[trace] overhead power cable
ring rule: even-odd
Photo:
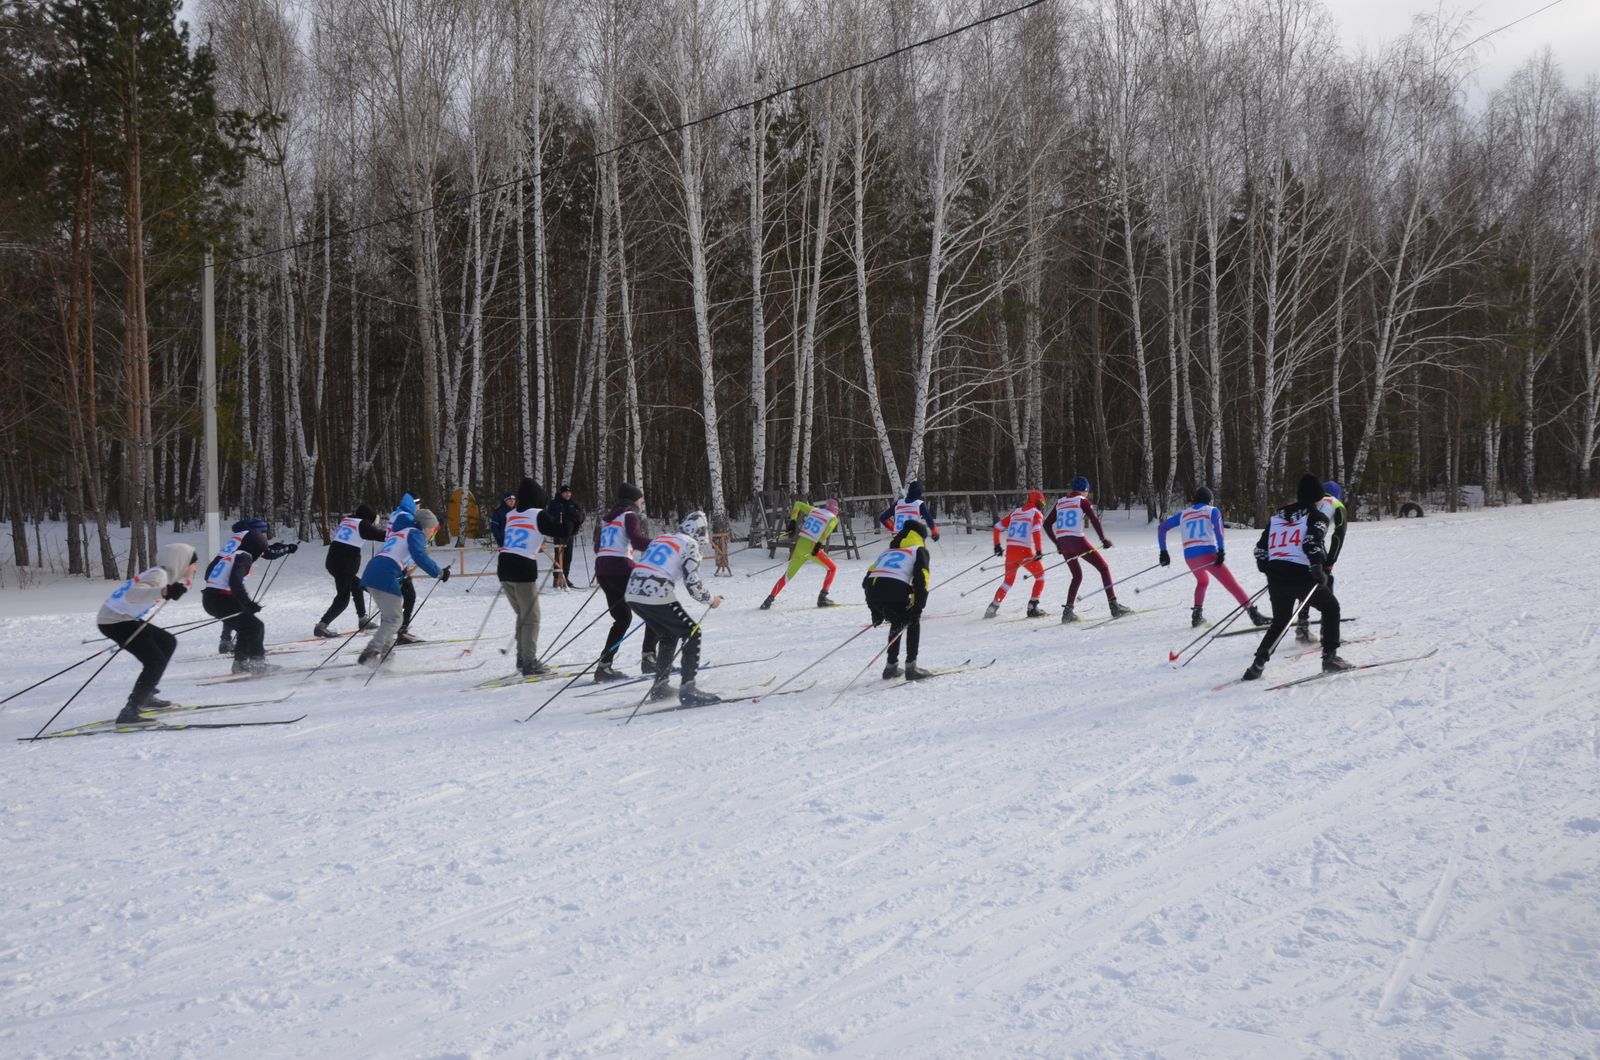
[[[815,77],[780,88],[766,94],[642,136],[547,167],[538,173],[541,178],[575,165],[592,162],[631,148],[641,146],[686,129],[693,128],[868,67],[1040,6],[1052,0],[1031,0],[1017,6],[967,23]],[[532,179],[532,175],[521,175],[515,178],[423,206],[298,242],[238,255],[218,263],[218,267],[245,262],[277,254],[318,246],[325,242],[344,238],[443,208],[461,204]]]

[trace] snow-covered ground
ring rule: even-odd
[[[1244,670],[1254,638],[1225,638],[1185,670],[1169,669],[1165,652],[1189,640],[1187,579],[1125,600],[1164,608],[1097,629],[1021,620],[1025,587],[987,624],[976,573],[935,594],[922,640],[926,666],[998,658],[993,669],[885,691],[874,669],[836,706],[829,701],[882,643],[876,630],[814,670],[805,695],[637,719],[585,712],[630,693],[579,699],[577,686],[527,725],[515,724],[557,686],[465,691],[505,666],[493,640],[484,670],[407,678],[403,672],[456,662],[460,644],[405,649],[388,675],[310,681],[285,703],[213,713],[257,720],[309,715],[297,726],[22,742],[62,703],[80,669],[0,711],[0,1055],[25,1056],[1123,1056],[1600,1057],[1600,564],[1593,561],[1600,503],[1575,502],[1352,527],[1338,582],[1357,661],[1440,650],[1432,660],[1278,690],[1212,687]],[[866,622],[865,608],[813,609],[820,571],[810,567],[767,614],[754,609],[770,584],[765,553],[745,553],[706,629],[708,662],[782,653],[775,662],[708,672],[701,684],[724,693],[796,670]],[[9,692],[89,652],[94,598],[80,587],[0,591],[0,638],[0,692]],[[329,596],[318,547],[303,548],[266,598],[269,643],[305,636]],[[199,686],[225,668],[211,629],[183,639],[163,693],[191,703],[290,686],[295,674],[247,685]],[[442,585],[417,622],[424,637],[471,636],[493,583]],[[112,716],[132,682],[134,663],[118,659],[57,725]],[[1126,574],[1154,560],[1153,534],[1119,519],[1112,565]],[[934,552],[936,576],[979,560],[987,541],[951,532]],[[586,598],[573,592],[543,598],[547,639]],[[835,596],[857,602],[863,562],[843,563]],[[1316,659],[1279,656],[1268,678],[1314,673]],[[1233,566],[1254,589],[1247,534],[1234,533]],[[202,614],[194,595],[162,614],[166,625]],[[566,654],[577,660],[600,644],[602,623]],[[1059,606],[1066,580],[1052,571],[1046,600]],[[511,614],[501,603],[489,629],[503,639]],[[1231,607],[1213,586],[1211,615]]]

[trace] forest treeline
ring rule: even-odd
[[[1600,403],[1596,268],[1600,263],[1600,85],[1569,83],[1547,54],[1533,56],[1501,85],[1474,84],[1482,27],[1434,16],[1371,54],[1350,54],[1318,0],[1048,0],[921,47],[909,47],[1017,4],[912,0],[201,0],[194,29],[178,25],[176,0],[0,0],[0,422],[4,502],[18,564],[29,563],[29,526],[57,517],[71,524],[70,568],[109,576],[147,561],[160,523],[191,526],[201,517],[199,263],[207,245],[216,255],[225,510],[261,514],[309,539],[361,497],[382,505],[409,488],[435,505],[460,486],[487,500],[528,472],[594,503],[629,478],[661,509],[704,506],[716,521],[740,516],[762,488],[890,494],[917,477],[934,489],[1021,489],[1090,476],[1103,502],[1165,512],[1204,482],[1241,517],[1258,519],[1304,468],[1341,481],[1358,512],[1480,485],[1489,500],[1592,493]],[[135,528],[129,554],[112,550],[112,523]]]

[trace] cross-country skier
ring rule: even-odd
[[[1164,568],[1171,563],[1165,539],[1169,530],[1179,528],[1185,560],[1196,580],[1191,617],[1192,628],[1204,624],[1203,607],[1209,580],[1213,576],[1234,598],[1241,608],[1248,608],[1249,619],[1258,626],[1265,626],[1269,620],[1254,606],[1225,563],[1225,546],[1223,522],[1220,510],[1212,504],[1213,495],[1206,486],[1196,488],[1191,505],[1161,521],[1158,529],[1159,563]]]
[[[1327,559],[1324,571],[1327,576],[1329,590],[1333,589],[1335,582],[1333,569],[1341,554],[1347,526],[1347,512],[1342,500],[1343,494],[1342,488],[1337,481],[1331,480],[1323,484],[1323,497],[1316,507],[1329,519],[1331,531],[1326,543]],[[1308,643],[1313,639],[1309,627],[1311,606],[1301,610],[1296,626],[1296,637],[1298,641]]]
[[[233,635],[233,673],[263,674],[276,669],[265,662],[264,623],[256,616],[262,606],[251,598],[245,582],[255,563],[264,556],[275,559],[287,554],[290,546],[269,544],[266,533],[254,525],[266,526],[258,519],[234,523],[237,544],[232,537],[207,567],[202,599],[203,609],[212,617],[221,619]]]
[[[679,639],[684,642],[679,663],[682,678],[678,696],[682,705],[695,706],[719,702],[721,697],[698,689],[696,681],[701,645],[700,629],[677,600],[676,589],[679,579],[692,598],[713,608],[720,606],[723,597],[711,595],[699,578],[698,569],[705,549],[709,548],[709,530],[705,513],[696,510],[685,517],[676,533],[661,535],[651,541],[630,574],[625,597],[632,611],[656,634],[658,641],[655,677],[648,695],[651,700],[664,700],[672,694],[669,678]]]
[[[1092,486],[1085,476],[1076,476],[1068,492],[1056,501],[1053,520],[1047,526],[1047,532],[1067,563],[1071,576],[1070,586],[1061,621],[1067,623],[1078,621],[1074,608],[1082,577],[1080,560],[1093,566],[1100,574],[1112,618],[1119,618],[1131,612],[1116,599],[1112,576],[1104,557],[1088,541],[1086,526],[1092,526],[1101,541],[1101,549],[1113,548],[1113,543],[1104,533],[1102,525],[1088,495]]]
[[[1258,680],[1274,647],[1287,628],[1300,601],[1308,596],[1320,613],[1324,672],[1336,672],[1354,667],[1338,656],[1340,607],[1329,586],[1325,568],[1328,558],[1326,547],[1329,519],[1317,506],[1323,495],[1323,485],[1314,475],[1305,474],[1298,484],[1296,501],[1275,512],[1254,549],[1258,568],[1266,574],[1273,618],[1243,679]]]
[[[240,548],[246,535],[251,531],[253,523],[259,525],[261,533],[265,534],[267,527],[265,520],[257,519],[242,519],[232,524],[230,536],[220,544],[218,556],[230,554]],[[231,617],[222,623],[218,646],[219,654],[232,656],[235,650],[234,624]]]
[[[516,509],[507,515],[496,574],[516,616],[515,632],[518,672],[525,676],[547,675],[551,670],[536,657],[540,622],[539,574],[537,558],[547,536],[560,537],[568,532],[566,524],[559,515],[547,510],[547,495],[535,480],[526,476],[519,485],[515,499]]]
[[[402,645],[421,643],[421,639],[408,631],[417,601],[416,591],[411,575],[411,569],[408,565],[404,570],[400,583],[400,589],[402,604],[402,619],[395,643]],[[386,535],[393,532],[396,518],[401,512],[408,514],[414,523],[419,509],[419,502],[411,493],[405,492],[395,510],[390,513],[386,529]]]
[[[760,606],[762,610],[770,609],[777,597],[807,562],[814,561],[823,566],[826,572],[817,601],[817,607],[838,606],[827,596],[837,572],[837,566],[823,550],[830,536],[839,526],[839,501],[830,498],[817,505],[797,501],[791,513],[791,523],[795,525],[797,538],[784,574],[780,576],[769,594]]]
[[[1005,576],[984,614],[985,619],[994,618],[1017,577],[1019,569],[1025,569],[1033,576],[1034,582],[1025,617],[1044,617],[1040,601],[1045,586],[1044,569],[1039,557],[1043,550],[1044,506],[1045,498],[1042,492],[1036,489],[1028,494],[1026,504],[1011,512],[993,528],[994,555],[1005,557]]]
[[[408,568],[413,565],[441,581],[449,581],[449,567],[441,569],[427,552],[427,545],[440,524],[437,515],[425,508],[415,508],[414,514],[404,504],[392,514],[387,536],[382,547],[367,565],[360,584],[371,595],[380,615],[379,628],[357,659],[361,665],[380,666],[396,642],[402,627],[404,607],[401,583],[408,581]]]
[[[141,711],[170,707],[172,702],[157,698],[157,686],[176,648],[176,636],[148,621],[161,601],[181,599],[197,567],[197,553],[191,545],[170,542],[157,552],[157,565],[140,573],[114,590],[99,609],[96,620],[100,632],[139,660],[143,667],[127,701],[116,719],[118,725],[141,722]]]
[[[325,559],[325,569],[335,581],[336,597],[314,628],[314,636],[328,638],[338,636],[329,626],[353,601],[358,620],[358,628],[369,628],[364,594],[360,586],[362,541],[383,542],[387,535],[374,524],[376,513],[369,504],[361,503],[348,515],[342,518],[332,537]]]
[[[913,481],[908,484],[904,498],[879,514],[877,522],[890,532],[897,534],[909,520],[917,520],[924,525],[929,533],[924,533],[925,539],[931,533],[932,540],[939,541],[939,530],[927,503],[923,498],[923,484],[919,481]]]
[[[925,608],[930,587],[930,557],[924,542],[925,527],[918,519],[906,520],[891,540],[888,548],[876,558],[862,582],[873,625],[878,627],[886,618],[891,627],[883,678],[890,679],[901,676],[902,672],[898,663],[902,639],[905,646],[906,664],[904,674],[908,680],[918,680],[929,675],[917,666],[920,633],[920,618]]]
[[[596,579],[605,595],[608,609],[613,620],[595,674],[596,683],[627,677],[614,667],[617,646],[626,634],[632,621],[632,614],[625,599],[630,575],[634,567],[634,553],[646,550],[650,543],[641,514],[645,503],[644,491],[629,483],[621,483],[618,488],[616,503],[596,525],[594,538]],[[655,630],[645,625],[640,669],[647,674],[655,671],[657,643]]]

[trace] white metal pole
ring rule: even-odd
[[[203,416],[204,428],[205,506],[207,556],[214,556],[220,551],[220,522],[216,363],[214,292],[214,267],[211,249],[207,247],[204,254],[202,301]]]

